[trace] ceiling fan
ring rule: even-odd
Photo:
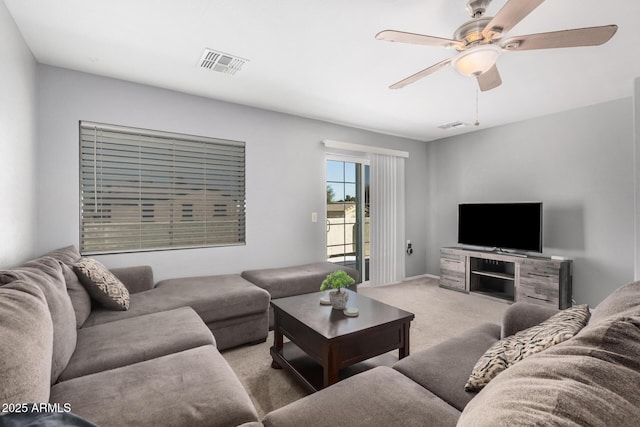
[[[487,91],[497,87],[503,82],[495,62],[503,51],[512,51],[601,45],[609,40],[617,30],[617,25],[612,25],[566,30],[512,37],[502,40],[503,36],[545,0],[509,0],[493,18],[483,16],[491,0],[470,0],[467,4],[467,10],[471,15],[472,19],[462,25],[456,30],[452,39],[443,38],[426,35],[390,30],[381,31],[376,35],[376,39],[397,42],[449,48],[454,48],[458,51],[457,55],[433,65],[390,86],[391,89],[399,89],[431,74],[450,64],[464,75],[476,77],[481,91]]]

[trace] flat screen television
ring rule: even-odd
[[[458,244],[467,245],[532,252],[542,252],[542,202],[524,202],[522,203],[471,203],[459,204],[458,217]]]

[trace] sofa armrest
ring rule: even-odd
[[[149,266],[135,266],[131,267],[117,268],[109,269],[126,287],[130,293],[136,293],[149,290],[154,288],[154,284],[152,268]]]
[[[522,302],[520,303],[515,303],[506,310],[503,317],[501,337],[503,338],[514,334],[518,332],[536,325],[546,320],[560,311],[558,309]]]

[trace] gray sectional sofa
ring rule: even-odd
[[[234,373],[218,351],[221,342],[226,346],[266,338],[268,293],[236,276],[211,277],[207,283],[200,278],[161,282],[155,288],[149,267],[139,267],[115,271],[131,294],[131,310],[113,311],[94,306],[71,268],[81,256],[73,246],[55,251],[10,270],[0,271],[0,376],[2,383],[0,398],[1,403],[47,402],[59,410],[69,409],[81,417],[100,426],[216,426],[259,425],[255,407]],[[212,331],[221,338],[215,339]]]
[[[514,303],[505,314],[502,326],[486,323],[457,337],[398,361],[392,368],[380,367],[364,372],[267,414],[262,421],[264,426],[278,427],[307,425],[322,426],[474,426],[480,427],[549,425],[564,426],[640,426],[640,281],[619,288],[594,309],[587,325],[574,337],[519,362],[496,376],[480,393],[466,392],[464,386],[476,362],[497,340],[537,324],[552,316],[556,310],[525,303]]]

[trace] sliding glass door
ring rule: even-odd
[[[331,157],[326,162],[326,215],[327,221],[326,248],[327,260],[334,263],[354,268],[359,271],[363,282],[369,281],[369,256],[370,252],[369,225],[369,165],[364,161],[357,161]]]

